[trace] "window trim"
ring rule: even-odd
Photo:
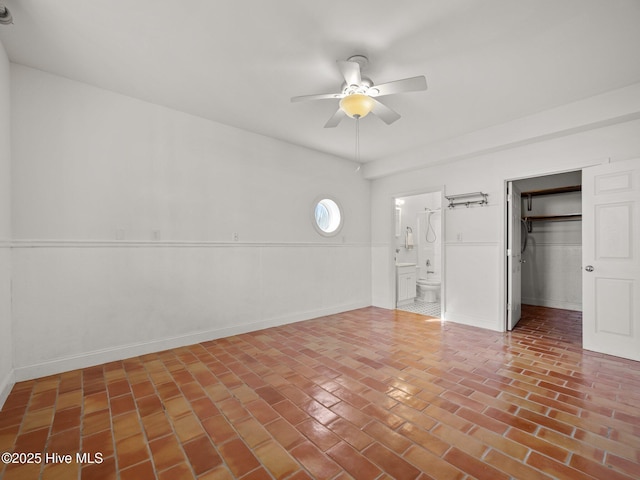
[[[312,221],[314,227],[321,236],[328,237],[332,237],[338,235],[342,228],[344,223],[344,211],[340,202],[332,195],[321,195],[316,197],[313,203],[311,211]],[[338,224],[334,230],[328,231],[323,230],[318,223],[316,217],[316,210],[319,204],[325,201],[333,202],[340,217]],[[328,209],[330,214],[332,209],[331,205]]]

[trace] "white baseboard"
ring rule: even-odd
[[[505,331],[505,326],[500,324],[494,319],[487,321],[486,319],[469,315],[446,311],[445,315],[441,317],[448,322],[481,328],[499,332]]]
[[[538,306],[576,311],[582,311],[582,304],[580,303],[570,302],[548,299],[527,298],[523,297],[521,300],[522,304]]]
[[[2,379],[0,379],[0,410],[1,410],[11,391],[15,383],[15,377],[14,370],[12,370]]]
[[[233,326],[191,333],[183,335],[133,344],[118,346],[55,359],[37,364],[23,366],[15,368],[14,373],[15,381],[22,381],[98,365],[105,363],[175,348],[181,347],[230,336],[301,321],[370,306],[370,302],[359,302],[336,306],[324,309],[309,311]]]

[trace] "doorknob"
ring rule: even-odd
[[[592,272],[594,271],[594,267],[590,265],[587,265],[585,268],[586,271],[588,272]]]

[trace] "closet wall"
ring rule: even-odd
[[[582,307],[582,222],[578,220],[570,220],[554,221],[531,221],[531,231],[527,235],[527,245],[522,257],[524,261],[522,268],[522,303],[527,304],[581,311]],[[527,209],[529,202],[526,195],[522,194],[522,208],[523,216],[548,216],[581,213],[581,191],[565,193],[533,196],[531,200],[531,210]],[[581,171],[533,178],[515,182],[517,187],[523,192],[550,189],[569,186],[581,185]]]

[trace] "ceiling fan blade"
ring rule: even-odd
[[[425,90],[427,89],[426,77],[422,76],[413,77],[389,82],[378,85],[375,85],[369,90],[368,95],[376,97],[393,94],[407,92]],[[375,93],[370,90],[378,90],[378,93]]]
[[[335,127],[339,124],[341,120],[347,116],[345,112],[340,108],[338,108],[338,109],[335,113],[327,122],[324,127],[325,128],[331,128]]]
[[[292,97],[290,102],[296,102],[313,100],[330,99],[336,99],[344,97],[342,93],[328,93],[326,94],[317,94],[300,96]]]
[[[343,77],[344,77],[345,81],[348,86],[353,85],[360,85],[361,81],[361,75],[360,66],[358,63],[349,61],[337,61],[338,66]]]
[[[388,125],[392,123],[401,118],[400,114],[378,101],[372,98],[374,105],[371,111]]]

